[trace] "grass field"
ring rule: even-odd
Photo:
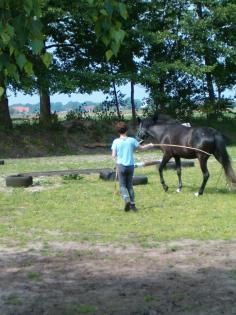
[[[167,240],[192,239],[208,240],[219,239],[236,239],[236,192],[227,185],[221,167],[214,158],[210,158],[208,165],[211,176],[203,196],[196,198],[193,193],[198,191],[202,176],[197,161],[195,161],[195,167],[183,169],[183,192],[178,195],[175,191],[178,180],[174,170],[165,171],[165,178],[170,190],[166,194],[160,186],[159,177],[154,166],[135,170],[135,174],[147,174],[149,179],[149,185],[135,186],[137,207],[141,210],[136,213],[132,212],[126,213],[122,210],[123,204],[119,196],[113,194],[115,187],[114,182],[105,182],[99,179],[97,175],[85,175],[75,180],[69,180],[62,177],[45,177],[35,178],[33,187],[27,188],[14,188],[5,187],[5,176],[21,172],[83,168],[114,167],[109,154],[92,154],[90,155],[70,156],[60,157],[5,160],[5,165],[1,166],[0,191],[0,221],[1,225],[0,238],[7,244],[10,240],[20,244],[24,244],[30,241],[39,241],[46,242],[54,240],[65,241],[88,241],[92,243],[105,243],[116,242],[120,244],[127,243],[140,244],[146,247],[157,246],[159,242]],[[136,153],[137,160],[151,160],[157,157],[155,152]],[[236,169],[236,147],[230,147],[229,152],[233,160],[234,169]]]
[[[227,186],[221,167],[212,157],[208,162],[211,176],[203,196],[195,197],[202,179],[197,160],[194,167],[183,169],[183,190],[181,194],[176,193],[177,177],[174,170],[165,171],[165,177],[170,189],[167,193],[163,192],[159,182],[159,177],[154,166],[135,170],[136,174],[147,174],[149,181],[148,185],[135,186],[136,197],[138,212],[123,212],[123,204],[118,194],[113,196],[115,189],[115,182],[105,182],[99,179],[97,174],[81,176],[76,179],[61,177],[35,177],[33,186],[28,188],[11,188],[5,186],[5,176],[19,172],[110,167],[114,166],[109,154],[91,154],[87,155],[21,159],[5,159],[5,165],[0,165],[0,252],[0,314],[9,315],[15,314],[46,315],[145,315],[180,315],[216,315],[223,314],[232,315],[236,313],[236,210],[236,192]],[[160,152],[150,151],[136,154],[137,161],[146,161],[160,158]],[[230,147],[229,150],[236,170],[236,147]]]

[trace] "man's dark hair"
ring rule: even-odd
[[[117,133],[122,134],[126,133],[128,131],[128,127],[126,123],[122,121],[120,122],[118,122],[115,127],[115,128],[117,132]]]

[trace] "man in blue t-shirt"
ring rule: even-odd
[[[114,140],[111,147],[112,151],[112,155],[113,159],[116,159],[120,189],[121,196],[125,202],[124,210],[127,211],[132,210],[136,211],[138,210],[135,205],[135,199],[132,180],[133,182],[134,164],[134,160],[133,153],[135,149],[147,149],[153,147],[152,143],[146,145],[142,145],[134,138],[127,136],[128,126],[123,122],[118,122],[116,125],[116,130],[120,137]]]

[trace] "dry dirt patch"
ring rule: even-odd
[[[46,246],[40,243],[30,245],[23,250],[16,247],[1,248],[0,271],[0,315],[60,315],[89,314],[103,315],[107,314],[122,315],[188,314],[193,315],[200,315],[236,314],[236,241],[225,242],[221,241],[200,242],[196,241],[179,241],[177,242],[161,243],[159,247],[146,249],[141,247],[131,246],[95,245],[72,243],[51,243]]]

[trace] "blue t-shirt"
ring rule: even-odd
[[[129,137],[125,137],[127,138],[118,138],[113,141],[111,149],[116,151],[117,164],[121,164],[125,166],[129,166],[134,165],[133,151],[137,148],[139,147],[139,143],[135,138]]]

